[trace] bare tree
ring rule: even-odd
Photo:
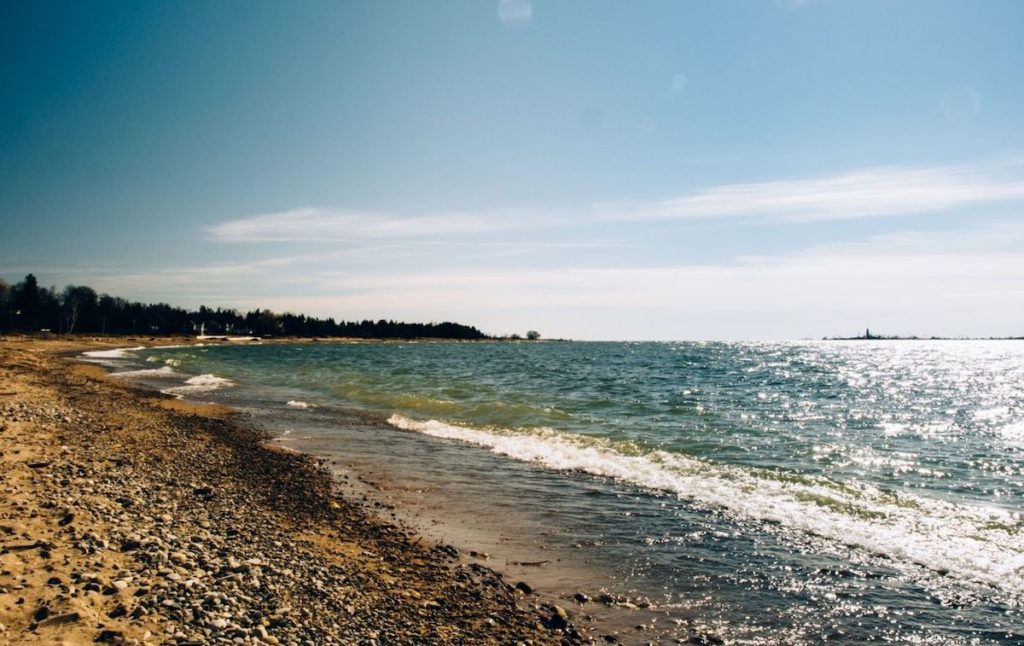
[[[79,286],[67,285],[62,292],[61,298],[67,323],[67,333],[72,334],[83,311],[95,309],[97,305],[97,297],[96,293],[92,288],[85,286]]]

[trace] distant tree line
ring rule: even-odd
[[[288,313],[280,314],[267,310],[257,309],[244,313],[232,309],[201,307],[191,310],[164,304],[145,304],[99,293],[87,286],[69,285],[58,291],[56,287],[40,287],[35,276],[30,274],[13,286],[0,279],[0,330],[31,332],[46,330],[56,333],[77,333],[161,335],[193,335],[202,331],[208,335],[238,335],[269,336],[381,338],[428,338],[470,340],[489,338],[474,327],[449,322],[437,323],[408,323],[384,320],[338,321]]]

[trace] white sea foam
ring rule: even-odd
[[[317,407],[313,404],[302,401],[296,400],[289,400],[286,405],[291,408],[302,409],[309,409]]]
[[[96,359],[113,359],[128,358],[132,356],[132,352],[144,350],[145,346],[138,346],[138,347],[88,351],[83,353],[84,356]]]
[[[170,358],[163,358],[157,355],[150,355],[144,360],[148,363],[154,363],[162,361],[166,365],[175,367],[180,365],[180,361],[178,359]]]
[[[882,422],[882,431],[887,436],[893,436],[905,433],[908,429],[908,425],[903,423],[891,422]]]
[[[1000,434],[1005,441],[1012,443],[1019,443],[1024,442],[1024,420],[1004,425],[1000,430]]]
[[[1012,414],[1009,406],[1002,405],[978,410],[973,412],[974,419],[982,422],[993,421],[998,421],[1008,417]]]
[[[541,428],[528,432],[500,429],[480,429],[436,421],[417,421],[395,414],[387,421],[397,428],[477,445],[517,460],[536,463],[552,469],[580,471],[670,493],[705,506],[727,510],[736,516],[776,523],[789,528],[953,576],[960,580],[983,584],[1015,596],[1024,594],[1024,538],[1021,515],[1001,508],[960,504],[905,494],[886,493],[866,485],[843,484],[823,478],[801,477],[788,473],[715,464],[664,451],[642,451],[630,446]]]
[[[164,366],[164,367],[152,369],[144,369],[116,372],[110,373],[110,376],[122,378],[136,378],[157,377],[159,378],[172,377],[179,374],[173,370],[172,366]]]
[[[187,379],[183,385],[162,390],[163,393],[175,395],[181,397],[205,392],[209,392],[236,385],[229,379],[216,376],[212,374],[204,374]]]

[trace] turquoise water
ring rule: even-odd
[[[123,362],[121,370],[180,396],[224,401],[258,413],[269,426],[380,465],[429,483],[456,501],[468,494],[503,504],[523,522],[550,529],[545,540],[553,550],[576,548],[606,579],[593,586],[649,599],[663,615],[658,635],[686,634],[698,620],[736,641],[754,643],[884,640],[900,643],[1020,643],[1024,638],[1024,485],[1024,344],[1013,342],[899,342],[683,343],[442,343],[232,346],[155,349],[96,359]]]

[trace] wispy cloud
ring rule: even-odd
[[[492,262],[467,264],[434,262],[353,264],[349,252],[329,251],[244,262],[158,268],[146,273],[74,272],[75,280],[127,297],[195,305],[202,303],[248,308],[260,307],[353,319],[380,317],[423,320],[462,320],[494,333],[540,329],[546,334],[590,338],[685,338],[790,337],[858,331],[864,324],[893,333],[986,334],[1020,334],[1022,311],[1011,304],[1024,300],[1024,223],[1003,222],[939,231],[904,231],[856,241],[818,245],[791,253],[733,258],[728,261],[656,265],[641,256],[628,266],[611,267],[596,263],[540,267],[530,264],[499,266]],[[379,256],[391,243],[383,243],[372,255]],[[750,312],[757,312],[757,322],[750,321]]]
[[[485,238],[489,235],[570,227],[596,223],[630,223],[732,218],[793,222],[889,217],[935,213],[999,203],[1024,202],[1024,159],[1012,159],[971,165],[918,167],[874,167],[819,177],[721,185],[663,200],[589,204],[573,209],[521,209],[426,213],[406,215],[364,211],[303,208],[236,219],[207,227],[206,232],[210,239],[227,242],[319,242],[446,238]]]
[[[1024,161],[1010,161],[969,166],[901,167],[874,167],[836,175],[805,179],[759,182],[718,186],[676,198],[656,202],[605,204],[592,207],[607,219],[658,220],[740,217],[777,219],[787,221],[807,221],[894,216],[945,211],[979,204],[1024,200]]]
[[[911,232],[880,236],[856,243],[822,245],[773,257],[743,258],[731,263],[681,264],[667,266],[447,269],[366,273],[326,269],[315,276],[316,293],[263,299],[262,305],[346,317],[379,316],[429,320],[463,316],[489,331],[502,332],[535,327],[548,334],[593,338],[720,338],[818,335],[859,331],[864,324],[894,333],[951,334],[1019,334],[1021,313],[1006,306],[1024,299],[1024,225],[1000,224],[965,231]],[[257,301],[239,301],[239,306],[258,306]],[[750,312],[757,312],[757,323],[750,322]]]
[[[285,296],[236,304],[354,318],[386,316],[430,321],[462,317],[493,333],[535,328],[548,334],[597,339],[650,338],[751,338],[809,336],[858,331],[866,324],[896,333],[945,334],[1020,334],[1020,312],[1007,312],[1007,304],[1024,298],[1024,255],[1011,253],[884,253],[876,249],[840,254],[808,253],[751,264],[536,270],[481,270],[473,272],[427,272],[364,276],[345,274],[322,278],[326,287],[319,295]],[[750,321],[751,312],[756,312],[757,322]]]
[[[322,208],[299,208],[282,212],[269,213],[230,221],[207,227],[206,232],[212,239],[234,242],[301,241],[326,241],[422,237],[443,235],[455,233],[463,234],[482,233],[520,228],[526,224],[519,219],[531,215],[509,211],[484,214],[468,213],[433,213],[414,216],[401,216],[367,211],[333,210]]]

